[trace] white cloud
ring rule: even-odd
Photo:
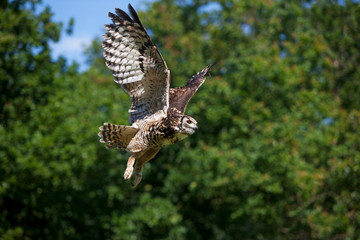
[[[77,53],[82,54],[86,47],[89,46],[93,38],[89,36],[63,36],[58,43],[55,43],[51,44],[52,51],[54,56],[64,55],[65,57],[69,54],[74,55],[72,54]]]
[[[86,63],[86,61],[84,53],[86,47],[90,45],[94,37],[86,36],[85,35],[81,36],[66,36],[66,35],[62,37],[61,38],[59,42],[50,44],[52,51],[52,55],[55,59],[61,56],[65,57],[69,63],[76,61],[79,65],[80,63],[80,70],[83,71],[87,69],[88,67]]]

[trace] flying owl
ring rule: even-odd
[[[106,64],[112,73],[114,81],[120,85],[131,97],[131,106],[129,110],[129,120],[132,126],[118,125],[105,123],[98,129],[102,130],[98,134],[101,143],[108,143],[105,147],[125,149],[131,153],[124,175],[124,180],[134,178],[132,185],[136,186],[142,180],[142,166],[156,155],[163,146],[175,143],[194,133],[198,129],[196,119],[184,114],[188,102],[205,80],[209,70],[214,64],[208,66],[188,80],[185,86],[176,88],[170,88],[170,72],[160,53],[151,40],[133,7],[129,3],[128,7],[131,17],[121,9],[116,8],[116,15],[110,12],[109,16],[113,23],[105,26],[107,30],[102,46]],[[136,159],[135,170],[134,172],[134,163]]]

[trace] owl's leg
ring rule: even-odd
[[[132,154],[129,158],[127,163],[127,167],[124,173],[124,179],[127,180],[131,178],[133,171],[134,168],[133,167],[136,157],[137,158],[141,157],[143,154],[143,152],[135,152],[137,153],[132,153]]]
[[[133,170],[133,166],[135,161],[135,157],[133,153],[129,158],[127,163],[127,167],[124,173],[124,179],[127,180],[131,178]]]
[[[152,148],[148,150],[141,156],[141,157],[137,159],[135,166],[134,182],[133,180],[132,185],[133,187],[137,186],[140,182],[142,178],[142,166],[147,162],[150,160],[159,152],[160,148]]]

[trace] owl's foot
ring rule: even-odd
[[[127,165],[127,167],[124,174],[124,179],[127,180],[131,178],[133,171],[134,168],[133,167],[135,160],[135,159],[134,155],[131,155],[128,160]]]
[[[141,182],[142,178],[142,172],[140,171],[141,172],[136,172],[134,175],[134,181],[130,184],[134,187],[135,187]]]
[[[124,179],[127,180],[131,178],[133,170],[133,167],[129,168],[130,167],[126,168],[125,172],[124,173]]]

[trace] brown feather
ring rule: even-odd
[[[131,96],[131,104],[129,120],[132,123],[150,116],[161,110],[165,115],[168,107],[170,79],[170,73],[159,51],[153,44],[150,38],[133,8],[129,4],[129,10],[132,18],[122,10],[116,8],[116,14],[109,13],[109,17],[113,20],[113,24],[106,25],[107,32],[103,42],[104,55],[107,66],[113,74],[114,82],[121,84],[122,88]]]
[[[169,106],[171,109],[175,109],[179,112],[183,114],[185,111],[187,105],[190,100],[195,93],[204,82],[206,80],[206,76],[211,67],[217,63],[214,63],[209,65],[200,72],[190,78],[184,87],[172,88],[170,89],[169,96]]]
[[[109,123],[103,123],[105,124],[98,129],[102,130],[98,134],[101,143],[110,143],[105,147],[110,148],[120,148],[125,149],[128,145],[131,140],[139,130],[140,129],[130,126],[117,125]]]

